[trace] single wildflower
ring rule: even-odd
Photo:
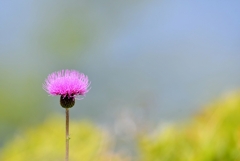
[[[55,72],[49,75],[45,81],[43,85],[43,89],[50,95],[55,96],[60,95],[60,103],[62,107],[66,109],[66,150],[65,161],[69,161],[69,142],[70,138],[69,133],[69,108],[73,107],[75,103],[75,99],[81,98],[81,96],[85,96],[85,95],[89,90],[90,83],[87,76],[74,70],[60,70],[62,71]]]
[[[63,108],[69,108],[73,107],[75,103],[75,99],[78,99],[85,95],[89,90],[89,87],[90,83],[87,76],[84,75],[84,74],[74,70],[60,70],[62,71],[55,72],[49,75],[45,81],[43,85],[43,89],[49,94],[53,96],[60,95],[60,103]]]

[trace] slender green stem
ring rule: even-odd
[[[70,140],[69,135],[69,108],[65,108],[66,110],[66,154],[65,161],[69,161],[69,138]]]

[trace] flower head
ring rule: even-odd
[[[49,75],[45,81],[45,83],[43,85],[43,89],[48,93],[53,96],[59,95],[61,96],[61,100],[60,101],[62,106],[68,106],[72,107],[73,106],[75,102],[75,98],[78,96],[83,96],[89,91],[89,87],[90,83],[87,76],[84,75],[84,74],[74,70],[60,70],[62,71],[55,72]],[[68,108],[70,107],[66,107],[64,108]]]

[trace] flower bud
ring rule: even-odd
[[[75,98],[73,97],[72,97],[64,96],[66,97],[62,96],[60,98],[60,103],[63,108],[70,108],[74,106],[75,102]]]

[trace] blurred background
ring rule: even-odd
[[[176,0],[168,1],[148,0],[128,1],[122,0],[112,1],[108,0],[94,1],[60,1],[53,0],[33,1],[27,0],[21,1],[14,0],[10,1],[0,1],[0,83],[0,147],[4,149],[9,140],[25,129],[39,125],[49,118],[56,115],[64,116],[64,111],[59,104],[59,98],[49,96],[41,87],[49,73],[64,69],[75,69],[88,75],[91,82],[91,89],[84,99],[77,102],[70,112],[70,119],[80,121],[86,120],[108,132],[114,141],[112,148],[113,152],[122,153],[128,156],[136,156],[138,152],[134,142],[136,134],[140,131],[144,133],[151,133],[162,125],[188,120],[201,110],[203,106],[232,91],[237,91],[240,87],[240,29],[240,23],[239,19],[240,13],[240,1],[184,1]]]

